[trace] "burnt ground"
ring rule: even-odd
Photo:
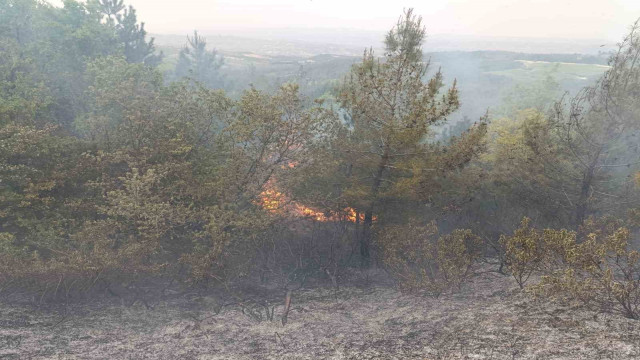
[[[375,284],[340,289],[337,294],[329,287],[299,290],[293,293],[292,307],[285,327],[281,322],[284,291],[246,287],[242,289],[243,303],[216,293],[188,293],[162,299],[149,299],[152,309],[139,302],[131,306],[113,301],[107,301],[61,306],[0,305],[0,359],[636,359],[640,358],[640,321],[537,301],[518,290],[511,278],[494,273],[484,273],[456,293],[436,298],[402,294],[388,285]],[[264,303],[274,310],[273,320],[269,320]]]

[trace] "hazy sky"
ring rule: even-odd
[[[385,30],[392,26],[404,7],[414,7],[417,13],[423,16],[428,32],[432,34],[450,34],[496,36],[620,39],[636,18],[640,17],[640,0],[390,0],[173,0],[124,0],[138,9],[139,19],[145,21],[149,32],[185,34],[195,29],[206,32],[222,28],[272,28],[295,27],[351,28],[373,30]]]

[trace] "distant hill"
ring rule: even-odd
[[[451,118],[454,122],[465,116],[475,120],[486,112],[500,107],[503,100],[515,85],[524,85],[536,83],[548,76],[553,77],[560,87],[559,92],[567,91],[572,93],[596,80],[607,68],[607,54],[598,46],[599,52],[587,51],[592,48],[589,41],[577,41],[570,44],[558,41],[502,39],[486,40],[467,38],[440,38],[433,36],[425,45],[425,58],[431,60],[432,72],[441,67],[446,82],[451,83],[457,79],[462,101],[461,109]],[[359,61],[365,46],[357,46],[356,43],[374,39],[370,33],[357,32],[349,35],[345,33],[344,39],[330,38],[313,33],[304,41],[307,32],[287,34],[272,31],[253,38],[239,36],[205,35],[210,49],[216,48],[225,58],[224,72],[226,80],[223,86],[228,93],[237,95],[249,86],[271,91],[284,82],[297,82],[304,93],[311,98],[331,97],[331,92],[354,63]],[[165,54],[164,70],[169,71],[173,68],[179,52],[186,42],[186,35],[155,35],[157,45]],[[496,49],[470,51],[475,47]],[[543,53],[542,49],[554,50],[558,52]],[[569,51],[584,49],[585,53]]]

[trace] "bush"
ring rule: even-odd
[[[504,246],[509,269],[521,288],[534,273],[541,274],[540,281],[529,286],[528,290],[535,295],[570,302],[576,302],[601,312],[618,313],[632,319],[640,319],[640,253],[630,247],[630,230],[624,226],[622,221],[614,218],[588,219],[578,231],[547,229],[539,231],[531,227],[529,219],[525,218],[513,236],[503,236],[500,241]]]
[[[523,288],[525,284],[534,272],[539,269],[543,256],[543,250],[540,233],[531,227],[529,218],[524,218],[519,228],[515,230],[513,236],[508,236],[502,235],[500,238],[500,244],[504,247],[505,259],[508,269],[520,287]]]
[[[636,250],[630,249],[629,241],[630,237],[630,231],[624,227],[601,232],[587,232],[583,242],[567,241],[563,245],[564,253],[557,255],[564,260],[555,269],[541,277],[541,281],[530,288],[534,294],[546,296],[567,301],[576,301],[594,310],[611,313],[618,313],[628,318],[635,319],[640,319],[640,253]],[[565,238],[566,231],[547,230],[557,239]]]
[[[425,226],[413,222],[406,225],[397,225],[388,227],[378,234],[378,243],[381,250],[383,263],[395,279],[402,291],[423,291],[436,296],[453,287],[460,287],[465,280],[472,274],[472,267],[481,254],[481,242],[480,238],[472,234],[470,230],[454,230],[451,234],[439,236],[437,226],[433,222]]]

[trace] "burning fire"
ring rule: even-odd
[[[321,222],[337,221],[344,220],[355,223],[357,220],[364,221],[364,214],[350,207],[345,208],[342,212],[336,213],[329,213],[305,206],[294,201],[290,201],[285,194],[277,190],[273,182],[269,182],[266,189],[260,195],[259,205],[264,209],[273,212],[286,212],[298,217],[309,218]],[[374,216],[373,218],[374,222],[378,218]]]
[[[279,211],[282,203],[283,205],[286,201],[284,194],[273,189],[266,189],[261,194],[260,206],[261,205],[263,209],[271,211]]]
[[[329,219],[324,212],[318,211],[313,209],[296,203],[294,206],[294,214],[304,217],[312,218],[317,221],[324,222],[329,221]]]

